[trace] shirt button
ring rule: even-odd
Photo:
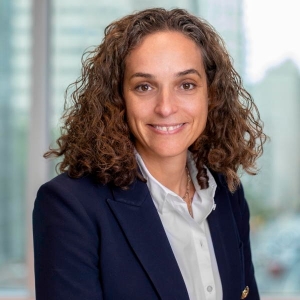
[[[213,289],[212,286],[208,286],[207,289],[208,292],[212,292]]]

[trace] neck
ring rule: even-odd
[[[180,196],[182,196],[186,193],[187,179],[186,165],[187,157],[187,152],[182,155],[177,157],[168,157],[160,159],[154,158],[144,155],[140,153],[141,156],[148,170],[154,178],[166,187]]]

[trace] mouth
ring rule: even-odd
[[[161,132],[169,133],[173,132],[182,127],[185,123],[179,123],[181,124],[171,125],[151,125],[152,127]]]

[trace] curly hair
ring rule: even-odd
[[[258,110],[251,96],[244,88],[240,77],[233,67],[231,59],[225,47],[222,39],[210,24],[182,9],[166,10],[162,8],[154,8],[134,13],[112,23],[105,28],[103,42],[92,51],[86,52],[87,56],[82,62],[82,73],[80,78],[68,87],[66,94],[65,111],[62,118],[64,123],[61,129],[61,135],[57,140],[58,148],[52,148],[43,155],[47,158],[53,156],[57,157],[62,156],[62,160],[58,165],[61,172],[67,171],[69,176],[77,178],[91,173],[99,183],[106,184],[110,183],[123,188],[128,187],[136,178],[140,177],[134,153],[134,138],[129,129],[126,119],[126,109],[123,94],[123,80],[125,68],[125,60],[130,51],[140,44],[144,37],[152,33],[163,31],[177,31],[192,39],[201,49],[207,79],[209,100],[207,125],[204,131],[189,148],[195,159],[198,171],[197,178],[201,188],[208,188],[208,179],[205,166],[224,175],[230,191],[234,191],[240,182],[238,170],[241,166],[248,174],[256,174],[256,160],[263,152],[263,145],[266,140]],[[71,94],[71,104],[68,103],[68,92],[72,86],[74,90]]]

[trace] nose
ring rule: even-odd
[[[156,113],[163,117],[167,117],[170,115],[174,114],[178,109],[176,101],[176,96],[172,91],[172,90],[165,88],[167,89],[162,89],[158,95],[157,94],[157,99],[155,109],[155,113]]]

